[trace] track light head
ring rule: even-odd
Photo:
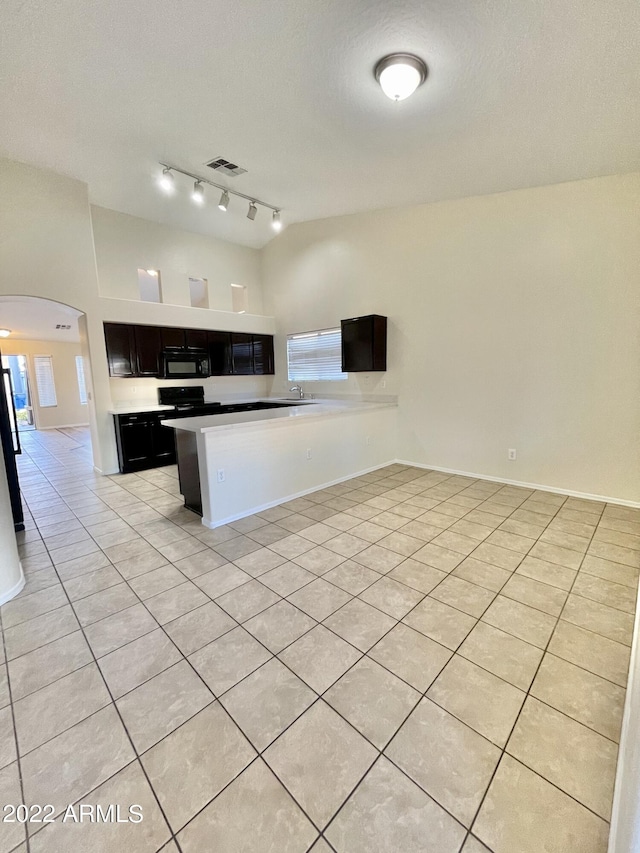
[[[249,206],[247,214],[247,218],[251,220],[251,221],[255,220],[257,212],[257,207],[254,201],[249,202]]]
[[[222,193],[218,204],[218,208],[222,211],[226,212],[228,208],[229,204],[229,194],[227,190],[224,190]]]
[[[199,205],[203,205],[205,200],[204,193],[204,186],[200,181],[196,181],[193,188],[192,195],[192,200]]]
[[[159,179],[159,185],[164,192],[171,195],[175,190],[175,179],[171,170],[165,166]]]
[[[274,210],[272,216],[272,227],[274,231],[279,232],[281,231],[282,227],[281,215],[280,210]]]

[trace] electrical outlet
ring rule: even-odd
[[[517,454],[516,449],[512,448],[508,450],[508,460],[511,461],[515,461],[517,457]]]
[[[369,387],[371,378],[369,375],[365,375],[364,378],[364,385]]]
[[[311,448],[307,448],[306,452],[306,456],[307,460],[311,460],[312,458],[312,452]]]
[[[383,379],[381,383],[381,388],[384,389],[386,388],[386,379]]]
[[[218,469],[217,472],[217,483],[221,483],[225,482],[225,473],[224,469]]]
[[[136,394],[137,392],[137,387],[133,386],[131,389],[132,394]]]
[[[366,445],[369,446],[371,442],[371,438],[370,436],[366,436]]]

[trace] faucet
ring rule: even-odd
[[[299,399],[302,400],[304,399],[304,393],[301,386],[299,385],[295,385],[289,389],[291,393],[292,392],[297,391],[299,394]]]

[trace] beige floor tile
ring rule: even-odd
[[[247,620],[279,601],[280,597],[257,579],[249,582],[217,598],[215,602],[240,623]]]
[[[555,618],[529,606],[499,595],[482,616],[482,621],[487,623],[542,649],[546,648],[547,644],[556,624]]]
[[[309,571],[296,563],[287,561],[283,564],[259,576],[259,582],[274,592],[279,596],[287,596],[299,589],[303,588],[314,580],[317,575],[314,571]]]
[[[10,700],[8,681],[7,668],[6,664],[0,664],[0,708],[2,708],[9,704]]]
[[[153,853],[161,847],[165,852],[170,849],[162,846],[171,834],[141,769],[137,763],[132,763],[83,799],[87,805],[100,805],[105,813],[110,804],[139,804],[142,810],[143,821],[134,823],[116,822],[96,824],[86,821],[82,823],[57,822],[48,826],[31,839],[31,848],[34,853],[85,853],[89,849],[103,853],[118,853],[123,850],[134,850],[138,853]],[[129,813],[126,806],[120,810],[123,817]]]
[[[251,515],[229,523],[229,526],[241,533],[247,533],[265,526],[269,520],[261,518],[259,515]]]
[[[461,578],[449,576],[430,592],[430,597],[434,598],[472,616],[479,618],[495,597],[495,593],[485,588],[469,582]]]
[[[491,851],[475,838],[471,835],[469,835],[460,853],[491,853]]]
[[[317,621],[321,621],[341,607],[351,598],[350,594],[322,578],[318,578],[309,584],[288,596],[289,601]]]
[[[139,600],[126,583],[122,583],[74,602],[74,609],[80,624],[85,627],[120,611],[137,604]]]
[[[253,577],[258,577],[262,575],[266,572],[279,566],[286,562],[286,558],[265,547],[237,559],[234,564]]]
[[[322,693],[361,657],[361,652],[323,626],[319,625],[279,654],[280,659],[317,693]]]
[[[271,850],[281,853],[304,853],[318,833],[305,815],[262,760],[258,759],[239,776],[178,835],[183,853],[200,853],[207,848],[219,853],[262,853]]]
[[[209,598],[196,586],[188,581],[146,600],[145,604],[159,624],[163,625],[208,602]]]
[[[167,561],[163,555],[156,551],[152,551],[144,554],[134,556],[115,564],[118,571],[126,580],[133,578],[166,565]]]
[[[200,540],[206,543],[209,547],[214,548],[218,544],[227,541],[240,535],[239,532],[227,525],[223,525],[214,529],[207,529],[203,526],[201,531],[197,536]]]
[[[164,629],[169,635],[172,640],[184,655],[189,655],[221,636],[228,631],[236,627],[235,621],[213,602],[209,602],[164,625]]]
[[[596,542],[601,542],[609,544],[622,546],[634,550],[640,550],[640,528],[638,528],[636,533],[627,532],[607,529],[600,524],[593,537]]]
[[[386,633],[396,624],[396,620],[386,614],[364,602],[357,599],[353,599],[323,621],[325,625],[341,637],[363,652],[367,651]]]
[[[0,607],[3,627],[5,631],[68,604],[68,600],[62,585],[57,585],[22,597],[18,597]]]
[[[15,722],[20,754],[24,755],[84,719],[109,703],[110,698],[96,665],[91,664],[74,672],[14,703]]]
[[[540,543],[547,543],[567,549],[571,549],[583,554],[586,552],[591,540],[591,535],[586,536],[576,535],[570,532],[558,530],[552,527],[546,530],[540,535]]]
[[[347,560],[340,565],[326,574],[323,579],[329,581],[336,586],[352,595],[356,595],[361,592],[381,577],[379,573],[358,564],[351,560]]]
[[[580,596],[571,594],[568,598],[561,617],[564,620],[626,645],[630,646],[633,634],[634,619],[632,615]]]
[[[162,630],[157,629],[100,658],[99,665],[105,680],[114,698],[120,697],[178,661],[181,656],[178,650]]]
[[[108,566],[67,581],[63,584],[70,600],[74,601],[108,588],[122,582],[122,577],[118,571],[113,566]]]
[[[133,590],[140,599],[144,600],[168,590],[176,587],[185,581],[185,576],[177,569],[171,565],[167,565],[131,579],[129,583]]]
[[[455,568],[451,574],[454,577],[458,577],[469,582],[485,588],[494,592],[498,592],[504,585],[511,575],[511,572],[478,560],[471,556],[467,558]]]
[[[369,651],[369,656],[421,692],[425,691],[440,673],[451,656],[452,652],[419,632],[403,624],[398,624]]]
[[[55,549],[49,551],[50,558],[56,566],[67,561],[88,555],[99,550],[99,547],[93,539],[88,539]]]
[[[175,563],[182,559],[198,553],[207,550],[208,546],[200,540],[194,537],[189,537],[170,544],[157,546],[160,553],[170,562]]]
[[[276,741],[264,753],[265,760],[297,801],[320,828],[324,827],[374,760],[378,753],[371,745],[325,703],[320,700],[308,710]]]
[[[105,553],[100,551],[81,557],[75,559],[57,566],[56,570],[61,580],[65,581],[110,565],[110,562]]]
[[[542,650],[484,622],[478,622],[461,646],[457,653],[524,691],[528,690],[533,680],[543,655]]]
[[[135,604],[134,606],[120,611],[88,626],[84,629],[86,637],[95,656],[99,658],[157,628],[157,623],[142,604]]]
[[[231,563],[227,563],[193,579],[195,583],[208,595],[214,599],[251,581],[251,575],[243,571]]]
[[[93,660],[91,651],[81,631],[77,631],[11,661],[9,667],[13,700],[15,701],[57,680],[61,677],[82,667]]]
[[[314,620],[288,602],[282,600],[245,622],[244,627],[274,654],[278,653],[316,625]]]
[[[576,570],[580,567],[583,557],[583,553],[556,545],[540,540],[539,539],[530,552],[530,556],[571,569]]]
[[[230,690],[222,697],[221,702],[258,751],[262,751],[317,699],[315,693],[277,659],[272,659],[266,663]]]
[[[311,550],[316,547],[314,543],[297,534],[292,534],[270,545],[270,549],[289,560],[299,556],[304,553]]]
[[[194,579],[226,564],[226,560],[210,548],[208,548],[183,558],[173,561],[176,568],[189,579]]]
[[[374,518],[374,524],[394,531],[403,526],[407,523],[407,516],[398,513],[394,511],[384,511],[375,517]],[[416,516],[421,514],[418,508],[415,509]],[[410,517],[413,517],[413,509]]]
[[[324,575],[329,571],[344,562],[344,557],[320,545],[294,558],[293,562],[298,565],[318,576]]]
[[[489,544],[485,541],[478,546],[473,553],[474,558],[487,563],[510,571],[514,571],[522,561],[524,555],[513,550],[496,545]]]
[[[502,595],[556,617],[560,615],[567,597],[567,592],[521,575],[514,574],[505,585],[501,591]]]
[[[109,705],[70,728],[23,757],[21,764],[26,803],[53,804],[57,815],[69,804],[79,800],[135,758],[135,754],[123,725],[113,705]]]
[[[617,545],[608,544],[600,541],[593,541],[589,548],[589,554],[593,556],[608,560],[631,567],[640,568],[640,552],[634,549],[627,548]]]
[[[336,819],[327,830],[327,837],[338,851],[369,851],[373,853],[384,853],[388,851],[402,851],[406,853],[457,853],[465,834],[464,828],[386,759],[381,757],[348,800]]]
[[[360,594],[359,598],[377,608],[395,619],[401,619],[424,598],[424,594],[388,577],[383,577]]]
[[[548,651],[565,660],[617,684],[622,687],[626,687],[630,652],[629,647],[567,622],[560,620],[549,644]]]
[[[507,752],[606,820],[610,820],[617,753],[617,745],[609,739],[532,697],[528,696],[507,746]]]
[[[370,741],[382,750],[420,699],[420,693],[399,679],[374,661],[363,657],[331,687],[324,696],[325,700]]]
[[[500,747],[505,745],[525,698],[524,693],[491,673],[455,654],[429,689],[427,696],[468,725]]]
[[[12,708],[8,705],[0,711],[0,769],[16,761],[17,757],[16,741],[13,720]]]
[[[635,590],[623,585],[608,581],[583,572],[579,572],[572,590],[573,593],[632,614],[635,612],[637,594]]]
[[[442,528],[421,521],[413,520],[404,525],[398,532],[421,541],[421,547],[428,543],[442,533]]]
[[[496,746],[428,699],[423,699],[385,751],[386,755],[453,816],[469,827],[489,783],[500,756],[500,751]]]
[[[413,559],[431,566],[445,572],[450,572],[461,562],[465,559],[465,555],[459,553],[436,545],[431,541],[418,551],[413,554]]]
[[[502,527],[494,532],[486,539],[487,544],[494,545],[511,550],[515,551],[521,554],[526,554],[535,543],[535,539],[520,535],[516,532],[510,532]]]
[[[371,521],[364,521],[350,530],[351,535],[352,535],[365,540],[370,543],[374,543],[388,535],[389,528],[380,524],[376,523],[375,519]]]
[[[382,574],[389,572],[404,561],[404,557],[402,555],[382,547],[378,544],[374,544],[354,556],[352,560]]]
[[[134,557],[139,557],[147,555],[154,555],[158,553],[145,539],[140,538],[121,544],[112,546],[104,549],[104,552],[111,562],[116,563],[122,562]]]
[[[640,573],[638,569],[610,561],[593,555],[588,553],[583,560],[581,567],[581,571],[601,578],[607,580],[627,586],[635,591],[638,589],[638,581]]]
[[[354,536],[347,532],[343,532],[332,539],[328,540],[324,543],[324,547],[346,558],[352,558],[357,554],[369,547],[370,543],[364,540]]]
[[[213,701],[214,697],[191,667],[186,661],[180,661],[119,699],[116,704],[138,753],[144,752],[195,714]]]
[[[405,557],[409,557],[418,550],[425,544],[424,540],[409,535],[402,531],[397,530],[379,540],[377,544],[386,549],[394,552],[400,554]]]
[[[3,805],[8,804],[18,804],[22,802],[22,798],[18,762],[14,762],[0,770],[0,801]],[[21,842],[26,840],[25,825],[15,821],[15,823],[3,823],[3,831],[0,837],[0,853],[8,853],[16,848]],[[26,843],[18,849],[17,853],[26,853]]]
[[[619,741],[625,697],[624,689],[582,668],[549,654],[546,654],[531,689],[531,694],[572,718],[616,742]]]
[[[467,556],[478,546],[478,539],[470,537],[462,533],[449,529],[442,533],[432,541],[432,544],[441,547],[454,551]]]
[[[577,574],[576,570],[566,568],[529,555],[525,557],[523,561],[516,571],[516,575],[522,575],[558,588],[568,592],[571,589]]]
[[[5,627],[4,634],[6,652],[9,660],[33,650],[77,630],[79,625],[71,606],[67,604],[51,612],[46,613],[29,621],[10,628]]]
[[[492,783],[472,830],[495,853],[538,853],[542,850],[556,851],[564,853],[607,853],[608,825],[573,799],[511,757],[505,754]]]
[[[182,827],[250,763],[256,755],[255,751],[218,702],[208,706],[153,747],[142,758],[142,763],[157,794],[173,830],[177,831]],[[211,761],[211,755],[216,755],[216,761]]]
[[[272,655],[243,628],[238,627],[220,637],[197,651],[189,657],[191,663],[216,696],[221,695],[268,660]]]
[[[387,577],[397,581],[413,589],[426,594],[436,587],[447,575],[443,572],[432,567],[409,558],[404,560],[401,564],[388,573]]]
[[[476,623],[476,619],[429,596],[404,618],[404,622],[442,645],[455,651]]]
[[[262,547],[260,543],[249,537],[241,534],[241,535],[215,545],[215,551],[221,556],[230,561],[233,561],[248,554],[258,550]]]

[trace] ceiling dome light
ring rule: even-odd
[[[196,181],[193,188],[192,195],[192,200],[196,203],[200,205],[204,204],[205,199],[204,194],[204,186],[200,181]]]
[[[252,221],[255,220],[257,209],[255,202],[251,201],[248,208],[247,217],[249,219]]]
[[[172,194],[175,190],[175,179],[173,174],[169,168],[165,167],[159,179],[159,184],[162,190],[168,194]]]
[[[374,74],[384,93],[392,100],[399,101],[407,98],[423,83],[427,76],[427,66],[419,57],[409,54],[400,53],[386,56],[377,63]]]
[[[229,194],[227,190],[224,190],[221,195],[220,200],[218,204],[218,208],[222,211],[226,212],[228,208],[229,204]]]
[[[4,329],[0,329],[0,336],[1,338],[5,338],[9,336],[11,334],[11,330],[2,328]]]
[[[158,271],[154,269],[147,269],[146,272],[149,276],[154,277],[158,277]]]
[[[282,224],[280,210],[274,210],[272,216],[272,227],[274,231],[279,232],[282,228]]]

